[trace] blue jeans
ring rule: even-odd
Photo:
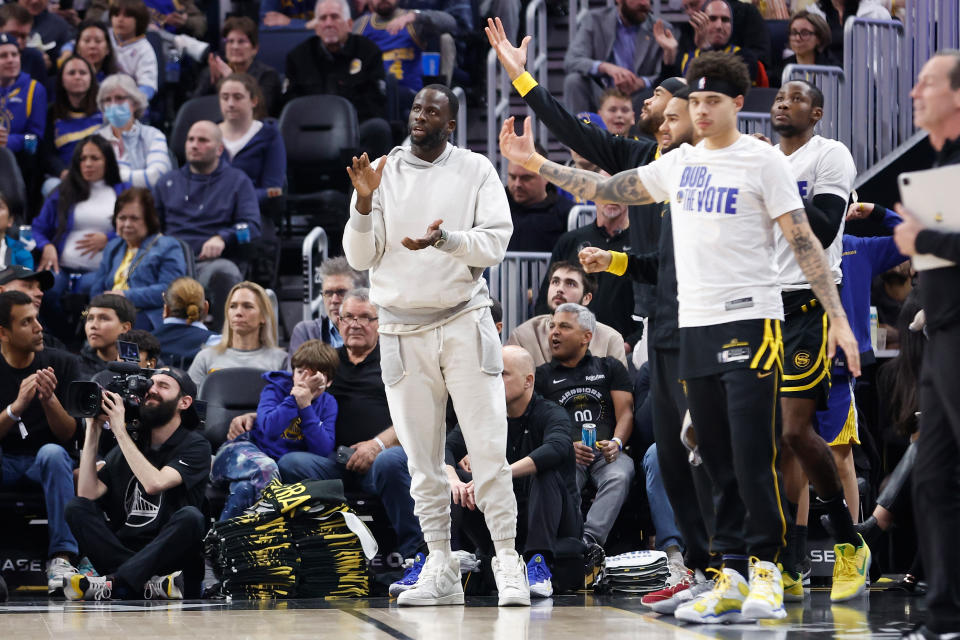
[[[672,545],[677,546],[683,551],[684,547],[681,535],[676,525],[674,513],[664,488],[657,455],[656,444],[652,444],[645,452],[642,463],[645,473],[645,481],[649,506],[656,533],[656,548],[661,551]]]
[[[312,479],[341,479],[355,482],[363,492],[379,496],[398,539],[398,551],[406,558],[413,556],[422,545],[422,535],[418,519],[414,514],[414,503],[410,493],[410,477],[407,465],[407,456],[401,447],[391,447],[379,454],[370,469],[364,474],[351,473],[333,457],[329,458],[306,452],[292,452],[281,457],[278,464],[283,482],[290,483]]]
[[[262,491],[272,479],[280,477],[276,462],[253,443],[247,440],[236,440],[224,444],[217,453],[213,461],[210,477],[211,484],[219,488],[229,487],[229,495],[219,519],[223,520],[240,515],[257,501]]]
[[[35,455],[0,454],[0,468],[2,472],[0,479],[0,486],[8,487],[16,485],[25,479],[31,484],[40,485],[43,491],[46,506],[49,534],[48,556],[52,557],[59,553],[77,554],[78,548],[77,543],[68,526],[64,514],[66,503],[74,497],[73,463],[67,451],[60,445],[49,443],[42,446]]]

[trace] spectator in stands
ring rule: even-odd
[[[42,47],[48,59],[47,67],[51,68],[58,59],[60,54],[60,49],[75,36],[74,28],[65,20],[58,15],[48,10],[49,0],[17,0],[21,5],[29,11],[33,18],[33,26],[32,33],[38,35],[42,42]],[[48,50],[46,46],[55,45]]]
[[[263,95],[263,106],[267,114],[272,117],[279,116],[281,104],[281,91],[282,83],[279,73],[272,67],[255,59],[259,49],[259,37],[257,24],[247,16],[234,16],[226,19],[221,32],[223,37],[224,58],[211,52],[208,56],[208,66],[201,71],[193,97],[216,94],[221,79],[235,73],[245,73],[254,78]]]
[[[87,18],[78,26],[78,35],[74,47],[74,53],[90,62],[95,71],[97,81],[102,82],[107,77],[114,74],[118,71],[116,58],[107,25],[102,22]]]
[[[146,108],[146,102],[153,98],[158,88],[158,65],[156,52],[146,38],[146,33],[150,20],[148,9],[142,0],[115,0],[111,5],[109,11],[111,29],[109,33],[112,46],[116,56],[118,70],[133,78],[136,86],[146,98],[140,114]]]
[[[154,188],[159,178],[172,168],[165,135],[156,128],[139,122],[147,108],[148,98],[135,84],[132,78],[124,73],[119,73],[106,78],[100,86],[96,101],[106,122],[98,133],[111,144],[120,167],[120,173],[124,181],[138,187]]]
[[[28,295],[37,311],[41,309],[44,291],[50,289],[54,283],[54,274],[49,271],[35,271],[24,266],[9,266],[5,269],[0,270],[0,293],[7,291],[18,291]],[[43,332],[43,341],[45,348],[66,350],[64,343],[58,338],[48,331]]]
[[[56,282],[46,298],[51,312],[59,313],[61,296],[68,292],[85,293],[89,291],[104,248],[109,240],[115,236],[111,222],[111,217],[118,194],[129,186],[122,179],[116,160],[108,142],[97,134],[85,137],[75,148],[67,175],[58,188],[50,194],[32,225],[36,249],[40,251],[39,269],[54,271]]]
[[[636,119],[632,100],[628,95],[616,87],[610,87],[602,92],[598,100],[598,108],[597,112],[601,119],[605,129],[616,135],[627,136],[636,123]]]
[[[732,17],[732,43],[749,52],[752,57],[767,66],[772,62],[771,53],[770,33],[764,20],[758,9],[750,3],[736,1],[731,3]],[[692,51],[698,48],[702,50],[709,48],[708,32],[711,20],[705,12],[706,0],[683,0],[684,9],[689,17],[689,21],[675,25],[678,35],[680,52]]]
[[[414,11],[398,8],[398,0],[375,0],[369,4],[371,11],[364,14],[354,23],[353,32],[369,38],[380,48],[386,73],[393,75],[400,86],[415,92],[423,88],[422,53],[427,47],[427,39],[444,33],[453,34],[458,31],[455,19],[448,12],[437,10]]]
[[[189,370],[190,377],[200,386],[209,373],[215,370],[233,367],[248,367],[261,369],[265,371],[285,369],[288,361],[287,353],[276,346],[276,317],[270,301],[264,289],[255,283],[244,281],[234,286],[228,294],[222,340],[215,346],[205,348],[197,354]]]
[[[163,296],[163,324],[153,330],[153,334],[161,343],[161,360],[165,363],[176,365],[180,368],[189,368],[198,352],[205,346],[212,346],[220,341],[220,335],[211,331],[204,325],[203,320],[208,315],[209,303],[205,300],[204,289],[200,283],[189,277],[182,277],[172,281]]]
[[[69,55],[59,68],[54,100],[47,114],[46,127],[41,147],[41,162],[47,177],[43,185],[43,195],[49,195],[68,174],[74,149],[79,141],[95,133],[102,127],[103,117],[96,100],[99,88],[93,68],[87,60],[75,55]]]
[[[336,94],[348,99],[356,109],[360,125],[360,151],[367,151],[370,157],[376,158],[387,153],[392,146],[392,136],[389,124],[385,119],[385,75],[382,55],[377,45],[366,37],[351,33],[350,13],[346,0],[319,0],[316,6],[315,17],[307,26],[317,33],[288,52],[286,60],[286,75],[289,82],[287,98],[318,94]]]
[[[512,330],[507,341],[507,345],[520,345],[530,354],[536,367],[552,360],[550,332],[549,326],[553,321],[553,314],[560,304],[571,303],[587,306],[591,301],[596,290],[596,279],[585,272],[578,262],[557,261],[551,264],[547,275],[548,291],[546,300],[550,313],[535,316]],[[611,356],[627,366],[623,337],[614,329],[597,321],[589,346],[591,354],[600,358]]]
[[[65,507],[73,495],[73,464],[65,447],[75,437],[77,422],[66,413],[63,404],[68,383],[78,378],[75,359],[65,352],[44,348],[41,326],[37,319],[37,310],[29,296],[19,291],[5,291],[0,296],[0,401],[6,408],[0,416],[0,485],[6,488],[22,485],[40,486],[44,494],[49,531],[48,594],[61,589],[63,577],[76,571],[69,560],[78,553],[77,542],[67,526],[64,514]]]
[[[145,441],[139,445],[131,437],[123,402],[117,394],[104,390],[101,415],[87,419],[84,445],[81,456],[76,498],[67,506],[67,519],[83,554],[89,558],[98,576],[77,573],[64,580],[64,594],[69,600],[140,599],[176,599],[199,596],[203,572],[202,541],[207,525],[199,508],[202,504],[211,455],[209,442],[197,430],[202,423],[193,404],[198,392],[196,386],[182,370],[167,368],[152,375],[152,385],[140,408],[141,438]],[[99,439],[107,420],[118,445],[111,450],[102,469],[96,467]]]
[[[277,127],[271,122],[262,120],[266,115],[263,96],[255,78],[245,73],[233,73],[220,80],[219,97],[223,121],[218,125],[222,134],[225,153],[231,165],[247,174],[253,184],[261,209],[281,196],[286,174],[286,153],[282,137]]]
[[[581,491],[590,479],[598,491],[585,519],[583,539],[588,548],[588,557],[596,567],[603,558],[603,546],[626,498],[635,473],[633,460],[622,454],[623,443],[629,440],[633,429],[633,386],[626,368],[613,357],[595,357],[587,350],[597,326],[594,314],[580,304],[566,303],[557,307],[550,326],[551,360],[537,368],[535,390],[549,400],[553,400],[565,408],[573,423],[573,445],[577,466],[577,488]],[[595,424],[596,447],[585,446],[580,436],[583,424]]]
[[[640,102],[650,95],[660,74],[663,51],[654,34],[654,21],[650,14],[650,0],[617,0],[616,6],[591,10],[577,30],[564,58],[564,99],[570,112],[597,111],[597,99],[604,87],[615,86],[634,101],[635,112],[639,110]],[[671,26],[661,26],[657,30],[672,33]]]
[[[47,95],[44,86],[21,69],[21,46],[16,38],[6,33],[0,33],[0,117],[0,147],[6,147],[16,154],[20,166],[25,178],[29,176],[26,170],[32,170],[34,163],[31,151],[24,153],[25,147],[24,143],[25,135],[34,135],[38,140],[43,137],[47,110]]]
[[[336,348],[344,344],[338,325],[341,305],[345,295],[351,290],[364,287],[368,284],[366,275],[353,269],[343,255],[325,260],[320,266],[321,292],[325,314],[315,320],[306,320],[299,322],[294,328],[291,335],[289,349],[291,357],[301,343],[307,340],[318,339]]]
[[[147,330],[133,329],[124,333],[119,336],[119,341],[131,342],[137,345],[140,359],[139,364],[141,368],[157,368],[160,351],[160,343],[156,337]]]
[[[889,20],[891,16],[889,10],[883,5],[882,0],[817,0],[807,7],[808,11],[818,14],[825,19],[830,29],[831,35],[831,43],[829,49],[835,59],[842,61],[843,57],[844,25],[847,20],[854,17],[861,18]]]
[[[260,211],[252,182],[243,171],[232,167],[222,159],[224,148],[220,127],[209,121],[198,121],[190,127],[185,145],[187,165],[163,175],[155,189],[156,203],[162,225],[168,234],[187,243],[194,252],[197,260],[197,278],[209,292],[214,312],[214,322],[223,321],[221,313],[229,289],[243,279],[250,243],[259,240],[261,227]]]
[[[131,329],[136,318],[136,310],[132,302],[122,296],[113,294],[101,294],[92,298],[84,314],[84,330],[86,337],[86,343],[80,351],[78,365],[79,379],[90,380],[98,373],[106,369],[109,363],[119,360],[118,342],[120,335]]]
[[[545,179],[515,163],[509,163],[508,171],[507,195],[513,223],[513,232],[508,245],[508,251],[523,251],[550,252],[559,238],[567,230],[567,218],[573,203],[559,195],[556,188],[549,184]],[[546,153],[541,146],[539,153]]]
[[[261,393],[254,427],[247,432],[236,426],[228,434],[229,441],[220,448],[213,461],[210,477],[213,486],[229,489],[229,495],[218,520],[224,520],[238,515],[256,502],[261,492],[272,479],[281,477],[276,461],[288,453],[299,451],[326,458],[333,452],[338,407],[333,395],[325,393],[333,380],[340,359],[334,348],[317,340],[309,340],[301,345],[291,358],[292,375],[289,371],[272,371],[262,374],[267,383]]]
[[[744,60],[754,86],[769,87],[769,81],[765,68],[752,51],[735,44],[733,37],[733,3],[728,0],[706,0],[702,6],[707,22],[701,44],[697,44],[693,47],[679,52],[677,63],[679,67],[672,70],[671,75],[685,76],[690,62],[705,51],[714,51],[735,54]],[[769,48],[769,35],[767,47]]]
[[[813,65],[831,65],[842,66],[842,60],[835,58],[830,48],[832,40],[831,31],[825,20],[820,15],[804,10],[794,13],[788,24],[788,41],[789,49],[793,52],[791,56],[783,58],[775,67],[770,78],[772,86],[780,86],[783,69],[790,64]]]
[[[28,10],[16,2],[8,2],[0,6],[0,31],[15,36],[21,52],[21,69],[32,78],[46,87],[48,78],[47,63],[48,59],[41,50],[27,46],[33,26],[33,17]]]
[[[185,275],[186,267],[182,247],[178,241],[162,234],[151,191],[142,187],[135,187],[122,192],[118,197],[114,209],[113,222],[117,235],[108,242],[90,289],[91,296],[107,293],[126,297],[138,309],[134,327],[150,330],[162,325],[163,293],[175,278]]]
[[[518,528],[517,543],[527,561],[528,577],[532,596],[549,597],[552,593],[549,569],[543,574],[538,570],[536,554],[540,554],[549,568],[553,563],[557,540],[561,538],[581,538],[583,528],[572,443],[573,426],[566,411],[534,391],[534,363],[529,353],[518,346],[503,347],[503,377],[508,419],[507,458],[513,478],[514,493],[518,504]],[[446,473],[451,484],[452,503],[476,514],[476,504],[467,448],[458,425],[446,438]],[[463,519],[464,534],[488,556],[493,556],[494,548],[483,518],[468,516]]]
[[[341,325],[344,337],[344,346],[338,348],[339,362],[336,379],[329,391],[338,404],[335,445],[348,447],[354,450],[345,466],[335,459],[303,452],[285,454],[278,462],[282,480],[288,483],[308,479],[327,479],[340,478],[370,494],[379,496],[398,538],[397,550],[406,558],[413,557],[423,544],[419,523],[413,512],[407,457],[396,436],[388,406],[381,373],[377,309],[370,301],[368,289],[355,289],[348,293],[341,306]]]
[[[303,28],[307,22],[315,18],[315,0],[262,0],[259,11],[261,25],[265,27],[280,27]],[[348,11],[347,18],[351,15]]]
[[[0,192],[0,268],[17,265],[32,269],[34,264],[33,258],[30,252],[19,239],[10,236],[9,232],[15,221],[6,199]]]
[[[159,29],[164,29],[172,33],[183,33],[199,38],[204,38],[207,31],[207,20],[205,15],[197,6],[194,0],[144,0],[149,16],[150,24]],[[110,6],[117,0],[92,0],[86,11],[86,19],[102,20],[109,12]]]

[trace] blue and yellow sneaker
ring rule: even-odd
[[[783,595],[783,600],[787,602],[802,602],[805,596],[803,573],[793,573],[783,570],[782,565],[777,567],[781,570]]]
[[[551,597],[553,593],[552,580],[552,574],[546,564],[545,560],[541,554],[535,554],[526,565],[531,598],[532,597],[543,598],[547,598]]]
[[[391,584],[389,588],[389,596],[396,597],[401,593],[412,588],[416,584],[425,561],[425,557],[423,553],[417,553],[414,558],[412,564],[406,569],[404,574],[401,579]]]
[[[784,595],[781,575],[779,570],[773,562],[761,561],[755,557],[750,558],[750,585],[749,594],[742,607],[742,617],[749,620],[772,619],[781,619],[787,616],[783,603]]]
[[[862,536],[858,534],[861,544],[855,547],[851,544],[847,543],[836,544],[834,548],[836,558],[833,573],[833,579],[831,591],[831,602],[839,602],[849,600],[863,593],[866,589],[867,579],[871,562],[871,552]]]
[[[738,622],[742,619],[741,612],[743,604],[750,592],[749,584],[738,572],[732,569],[726,568],[716,578],[713,589],[702,594],[693,600],[680,605],[674,612],[675,618],[682,621],[701,624],[717,624],[727,622]]]

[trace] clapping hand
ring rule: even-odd
[[[355,155],[352,159],[352,167],[347,167],[346,169],[359,198],[365,198],[370,197],[375,190],[379,187],[381,181],[386,160],[385,155],[380,161],[375,170],[371,165],[370,159],[365,151],[358,159]]]

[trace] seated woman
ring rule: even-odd
[[[108,76],[117,73],[118,69],[114,50],[109,35],[108,27],[104,22],[88,17],[77,27],[77,37],[73,47],[74,55],[81,57],[88,61],[94,69],[96,79],[99,84]]]
[[[771,86],[781,86],[782,71],[790,64],[813,65],[842,66],[842,61],[835,58],[830,48],[832,38],[830,28],[820,15],[804,10],[799,10],[791,17],[788,26],[788,45],[793,54],[774,65],[774,72],[771,76]]]
[[[47,177],[43,185],[43,196],[49,195],[66,176],[74,149],[80,140],[95,133],[102,127],[103,117],[97,105],[98,84],[91,64],[85,59],[72,54],[61,65],[58,73],[54,100],[47,112],[46,130],[41,145],[41,161]]]
[[[97,105],[104,114],[106,124],[97,132],[113,146],[123,180],[135,186],[153,188],[161,176],[172,169],[166,138],[162,132],[139,121],[147,106],[147,98],[137,87],[129,76],[121,73],[110,76],[101,84],[97,97]]]
[[[135,328],[151,330],[162,325],[163,293],[176,278],[186,274],[186,266],[183,251],[179,242],[162,234],[151,192],[147,188],[135,187],[122,192],[116,201],[113,219],[117,237],[108,242],[90,290],[92,297],[101,293],[110,293],[126,297],[134,304],[137,310]]]
[[[216,345],[221,340],[221,335],[209,330],[202,321],[208,314],[209,304],[205,299],[205,293],[202,285],[191,277],[180,277],[173,281],[163,295],[162,324],[152,331],[161,344],[160,358],[163,363],[186,370],[203,347]]]
[[[109,8],[110,23],[111,27],[109,31],[111,42],[116,53],[118,70],[134,79],[136,85],[149,101],[158,90],[158,64],[157,57],[152,45],[148,42],[145,36],[150,20],[149,10],[142,0],[114,0]]]
[[[32,225],[36,249],[40,251],[39,270],[49,270],[55,273],[55,285],[44,295],[44,305],[51,305],[51,311],[58,312],[60,298],[70,284],[73,293],[88,293],[96,271],[99,267],[103,250],[115,234],[111,222],[117,196],[129,186],[122,180],[116,159],[108,142],[98,135],[90,135],[81,141],[75,148],[66,177],[57,189],[50,194]]]
[[[261,208],[271,199],[281,196],[286,172],[286,152],[281,134],[273,122],[264,122],[259,119],[264,115],[262,94],[254,78],[244,73],[234,73],[221,80],[219,92],[220,107],[224,120],[218,125],[223,135],[224,152],[231,165],[247,174],[254,186]]]
[[[251,18],[244,16],[235,16],[226,19],[223,25],[222,32],[224,51],[224,59],[212,52],[208,58],[208,66],[201,71],[193,97],[215,94],[222,79],[234,73],[245,73],[254,78],[263,95],[263,107],[269,116],[278,117],[282,105],[281,94],[282,83],[279,73],[269,65],[255,59],[258,52],[258,29],[256,24]]]
[[[339,358],[335,349],[318,340],[311,340],[302,344],[292,356],[293,374],[286,371],[272,371],[262,374],[267,383],[260,396],[255,425],[251,430],[229,435],[231,439],[221,447],[214,458],[210,481],[214,486],[230,489],[220,520],[236,516],[255,503],[264,487],[274,478],[280,478],[276,461],[288,452],[305,451],[325,458],[333,452],[335,441],[335,423],[338,409],[336,401],[326,390],[332,382]]]
[[[262,369],[266,371],[286,369],[287,353],[276,346],[275,330],[276,318],[267,294],[261,286],[253,282],[243,281],[233,287],[227,297],[222,341],[217,346],[205,348],[197,355],[187,372],[199,388],[208,374],[215,370],[231,367],[249,367]]]

